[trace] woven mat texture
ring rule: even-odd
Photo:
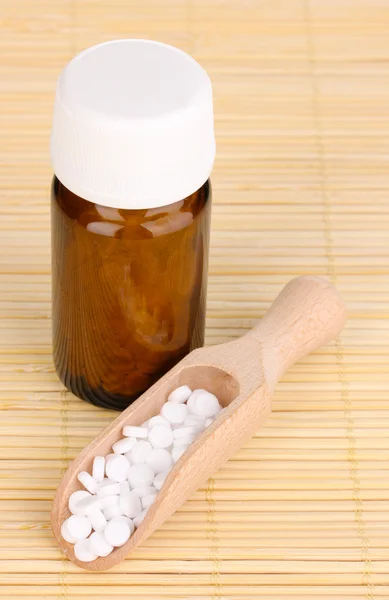
[[[385,0],[0,0],[0,597],[15,600],[45,599],[238,600],[389,599],[389,113],[389,2]],[[282,380],[275,395],[273,413],[262,430],[129,559],[109,573],[85,573],[63,559],[50,532],[49,517],[53,493],[69,461],[113,418],[113,414],[90,406],[67,393],[54,374],[51,355],[49,188],[51,176],[48,147],[55,82],[61,68],[75,53],[95,43],[122,37],[154,38],[178,46],[194,55],[208,69],[214,88],[218,153],[213,177],[214,197],[207,320],[207,345],[239,337],[259,319],[284,284],[296,274],[326,274],[339,288],[349,307],[349,322],[338,341],[300,362]]]

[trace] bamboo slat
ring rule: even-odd
[[[387,74],[389,55],[389,4],[383,0],[167,0],[35,0],[0,1],[0,385],[0,597],[26,600],[140,598],[144,600],[287,600],[389,599],[389,220],[388,197],[389,106]],[[54,372],[51,356],[49,165],[48,144],[56,76],[70,57],[89,45],[120,37],[154,38],[183,48],[202,62],[213,80],[218,151],[213,180],[214,196],[207,319],[207,344],[219,343],[242,334],[261,317],[281,287],[294,275],[314,273],[328,276],[338,286],[348,305],[349,321],[339,340],[297,364],[284,378],[275,394],[273,411],[264,428],[129,559],[107,574],[84,573],[61,557],[48,525],[53,492],[69,461],[113,418],[112,413],[84,404],[63,389]]]

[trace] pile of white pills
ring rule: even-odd
[[[91,474],[85,471],[78,473],[78,479],[85,489],[74,492],[69,499],[69,509],[72,515],[62,523],[61,534],[66,541],[73,544],[76,558],[80,561],[89,562],[101,557],[106,557],[117,547],[124,545],[143,520],[148,510],[153,503],[169,472],[188,447],[213,421],[222,409],[216,396],[202,389],[191,390],[188,386],[180,386],[169,395],[158,416],[154,416],[140,426],[123,426],[123,437],[112,446],[112,453],[105,457],[95,456]]]

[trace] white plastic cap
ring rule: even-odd
[[[74,58],[62,71],[57,84],[51,144],[51,155],[54,172],[60,181],[72,192],[92,202],[110,207],[134,209],[158,207],[181,200],[199,189],[209,177],[214,162],[215,148],[211,83],[204,69],[191,57],[179,49],[157,42],[145,40],[119,40],[91,47]]]

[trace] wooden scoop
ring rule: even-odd
[[[187,498],[197,489],[258,430],[271,410],[271,397],[276,383],[293,363],[338,335],[345,321],[345,306],[337,290],[326,280],[320,277],[306,276],[296,278],[286,285],[265,316],[255,328],[241,338],[221,345],[194,350],[105,428],[93,442],[87,446],[71,464],[58,487],[52,511],[52,527],[59,545],[67,557],[84,569],[99,571],[108,569],[116,565],[145,540],[184,503]],[[75,558],[72,545],[63,539],[60,532],[62,522],[70,516],[68,501],[70,494],[81,488],[76,475],[83,470],[90,472],[94,456],[110,454],[112,444],[122,437],[123,425],[139,425],[159,412],[168,395],[177,387],[186,384],[192,389],[203,388],[215,394],[226,409],[217,418],[191,445],[172,469],[143,522],[124,547],[117,548],[107,557],[87,563],[80,562]]]

